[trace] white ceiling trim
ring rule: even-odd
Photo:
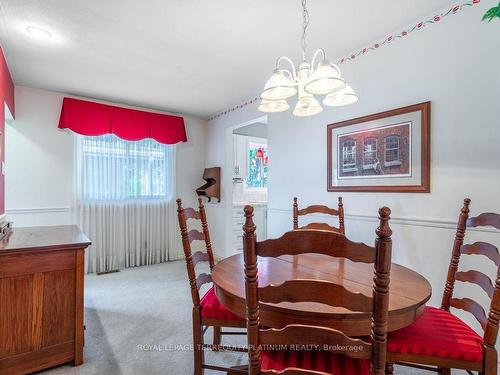
[[[396,31],[385,36],[383,40],[379,39],[372,42],[363,47],[357,49],[341,58],[337,62],[337,66],[349,62],[355,62],[356,59],[372,51],[393,43],[399,39],[406,39],[413,33],[423,29],[429,25],[433,25],[441,23],[446,18],[451,15],[454,15],[466,9],[468,9],[480,3],[481,0],[470,0],[460,4],[451,6],[443,9],[442,11],[414,22],[402,30]],[[226,115],[237,110],[259,101],[261,97],[257,96],[226,110],[220,112],[209,117],[206,121],[211,121]]]

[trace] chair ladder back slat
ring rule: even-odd
[[[323,351],[329,351],[333,353],[342,354],[352,358],[364,359],[371,358],[372,352],[372,344],[364,341],[358,338],[352,338],[337,330],[328,328],[295,324],[292,324],[280,329],[261,329],[259,332],[260,344],[266,347],[279,347],[296,345],[298,347],[302,346],[313,348],[318,348]]]
[[[455,278],[457,281],[473,283],[481,287],[487,294],[491,298],[493,297],[494,289],[493,282],[488,276],[481,272],[474,270],[470,270],[468,271],[460,271],[456,273]]]
[[[490,226],[491,226],[499,230],[500,230],[500,214],[492,213],[483,213],[476,217],[472,217],[467,220],[467,227]]]
[[[358,293],[352,292],[341,285],[331,283],[331,282],[319,280],[313,280],[293,279],[285,282],[279,285],[270,285],[258,288],[259,301],[265,303],[276,303],[287,302],[295,303],[302,302],[310,302],[319,303],[335,307],[343,307],[352,311],[369,312],[373,312],[373,297]]]
[[[374,306],[374,310],[372,315],[371,336],[373,344],[373,353],[371,367],[371,375],[385,375],[385,371],[387,355],[387,335],[389,295],[390,274],[392,254],[392,231],[389,225],[391,210],[387,207],[382,207],[379,211],[379,226],[376,230],[377,237],[375,241],[376,255],[373,290]]]
[[[500,254],[498,248],[493,245],[489,243],[479,241],[472,244],[461,245],[460,254],[475,255],[481,255],[485,256],[495,263],[497,267],[500,266]]]
[[[341,257],[349,259],[356,262],[371,263],[375,263],[376,253],[375,248],[362,243],[358,243],[351,241],[341,234],[327,231],[307,230],[299,230],[285,233],[282,237],[275,239],[269,239],[255,244],[258,255],[264,257],[275,257],[283,255],[298,255],[308,253],[318,253],[336,257]]]
[[[205,273],[201,273],[196,279],[196,284],[198,289],[200,289],[201,286],[208,283],[212,283],[212,279],[211,275]]]
[[[188,240],[191,242],[199,240],[205,240],[205,237],[203,233],[196,229],[191,229],[188,233]]]
[[[187,223],[186,222],[185,211],[182,205],[182,200],[177,198],[178,214],[178,220],[181,233],[182,242],[188,276],[190,287],[194,307],[200,307],[200,299],[196,276],[195,267],[194,267],[190,241],[188,237]]]
[[[186,220],[189,219],[197,219],[197,220],[201,219],[200,213],[194,209],[192,208],[185,208],[184,211],[184,213]]]
[[[449,311],[455,283],[455,276],[458,269],[458,266],[465,234],[466,226],[466,222],[468,218],[470,210],[469,211],[470,199],[464,199],[464,204],[460,212],[454,241],[452,250],[452,254],[448,270],[446,282],[442,298],[441,308],[445,311]]]
[[[309,229],[314,230],[323,230],[336,232],[342,234],[342,233],[339,228],[337,228],[326,223],[310,223],[308,224],[303,226],[296,230],[305,230]]]
[[[193,265],[195,268],[197,264],[201,262],[207,262],[209,261],[209,257],[208,254],[201,251],[198,251],[193,254],[192,255],[192,259]]]
[[[206,249],[208,256],[208,261],[210,266],[210,270],[214,269],[215,263],[212,247],[210,235],[208,225],[207,218],[204,206],[202,202],[202,198],[200,197],[198,198],[199,206],[200,219],[202,223],[202,229],[204,237],[206,248]]]
[[[344,209],[342,200],[342,196],[338,198],[338,208],[336,209],[331,208],[324,205],[311,205],[303,209],[299,209],[297,199],[297,197],[294,197],[293,210],[293,230],[302,229],[313,229],[334,231],[345,235],[345,230]],[[333,216],[337,216],[339,221],[339,227],[332,226],[325,223],[314,223],[308,224],[304,226],[299,227],[298,220],[298,216],[303,216],[310,214],[324,214]]]
[[[311,205],[307,207],[298,211],[298,215],[300,216],[309,214],[320,213],[334,216],[338,216],[338,212],[336,209],[330,208],[324,205]]]
[[[484,331],[485,330],[487,321],[486,313],[481,305],[475,301],[469,298],[452,298],[450,301],[450,306],[454,308],[462,310],[468,312],[473,315],[480,324]]]

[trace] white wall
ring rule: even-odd
[[[301,206],[314,203],[335,206],[338,194],[327,192],[326,139],[327,124],[429,100],[432,101],[431,137],[431,194],[361,193],[343,193],[347,217],[347,235],[354,240],[373,244],[378,208],[387,204],[393,211],[393,257],[395,262],[405,265],[419,272],[429,279],[434,289],[431,304],[439,305],[447,270],[457,217],[464,197],[472,198],[472,214],[488,211],[500,212],[500,201],[498,193],[500,186],[500,123],[498,108],[500,101],[500,41],[498,37],[498,23],[482,23],[481,18],[489,4],[482,4],[446,18],[439,24],[427,26],[422,30],[358,58],[354,62],[340,65],[345,77],[359,93],[360,100],[356,105],[337,109],[326,108],[322,114],[311,118],[302,119],[291,116],[290,112],[270,115],[268,119],[269,161],[269,191],[268,232],[270,237],[278,236],[292,227],[292,197],[298,195]],[[222,133],[228,127],[260,116],[254,104],[209,122],[207,162],[223,164]],[[472,232],[472,237],[488,239],[500,245],[500,234],[496,231]]]
[[[71,132],[58,129],[59,116],[64,94],[18,86],[16,86],[16,120],[6,126],[6,206],[8,220],[13,221],[15,226],[72,224],[73,220],[72,210],[74,196],[73,192],[74,150],[73,136]],[[206,121],[185,115],[185,119],[188,142],[177,145],[177,195],[185,199],[187,205],[195,204],[195,188],[203,183],[201,178],[205,164],[204,157],[206,150]]]

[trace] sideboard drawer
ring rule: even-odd
[[[59,250],[55,251],[48,251],[36,253],[14,253],[3,256],[0,262],[0,278],[1,278],[32,274],[34,269],[37,273],[74,269],[76,262],[74,250]]]

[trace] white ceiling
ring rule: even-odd
[[[301,7],[299,0],[98,0],[2,0],[0,4],[0,41],[5,50],[8,62],[16,84],[58,91],[122,103],[206,117],[239,103],[259,92],[272,71],[277,56],[287,55],[297,61],[300,57]],[[309,51],[323,46],[332,60],[450,4],[451,0],[310,0],[308,5],[310,16],[308,35]],[[24,29],[31,25],[40,26],[49,30],[54,36],[49,40],[41,41],[30,38]]]

